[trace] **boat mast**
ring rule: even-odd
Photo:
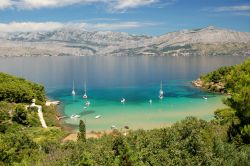
[[[86,93],[86,82],[85,80],[84,89],[85,95]]]
[[[72,94],[74,97],[76,93],[75,92],[74,81],[73,79],[73,85]]]
[[[164,91],[163,93],[162,81],[161,81],[159,94],[159,98],[162,99],[163,99]]]
[[[84,91],[83,98],[85,99],[89,98],[87,96],[86,90],[87,92],[86,87],[86,83],[85,81],[84,87]]]

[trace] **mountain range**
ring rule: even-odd
[[[106,31],[91,32],[76,28],[65,28],[48,32],[26,32],[4,33],[0,33],[0,56],[60,56],[64,55],[73,56],[90,56],[94,55],[105,56],[133,56],[137,55],[158,56],[184,56],[195,55],[199,56],[216,55],[250,55],[250,32],[241,32],[209,26],[205,28],[189,30],[183,30],[181,31],[168,33],[160,36],[135,35],[131,35],[127,33]]]

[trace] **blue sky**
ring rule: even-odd
[[[186,29],[200,28],[212,25],[218,27],[227,28],[242,31],[250,31],[250,0],[0,0],[0,32],[31,31],[41,31],[52,30],[64,27],[80,27],[89,31],[102,30],[107,30],[125,32],[136,34],[159,35],[164,33]]]

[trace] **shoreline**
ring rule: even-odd
[[[119,129],[113,129],[97,131],[91,130],[93,131],[86,132],[86,138],[94,138],[96,139],[102,137],[104,135],[110,135],[114,134],[118,132],[125,136],[129,133],[129,132],[138,130],[142,129],[146,131],[147,130],[160,129],[170,127],[175,123],[168,123],[170,124],[166,124],[158,127],[148,128],[150,129],[137,128],[125,129],[127,128]],[[62,142],[71,141],[77,141],[77,135],[78,133],[75,129],[74,132],[69,133],[68,135],[63,138]]]
[[[200,78],[197,79],[192,81],[191,82],[194,87],[195,87],[205,90],[205,91],[217,94],[228,95],[230,95],[229,91],[228,93],[225,87],[225,84],[221,82],[216,83],[212,82],[205,82]]]
[[[60,110],[60,106],[61,102],[57,100],[50,100],[47,96],[48,100],[46,100],[45,106],[48,107],[53,108],[49,111],[53,111],[57,112],[55,113],[53,118],[54,120],[55,126],[59,127],[64,133],[65,131],[65,136],[62,137],[62,140],[70,134],[74,132],[74,128],[70,125],[66,123],[65,122],[62,118],[59,118],[63,116],[59,110]],[[51,127],[50,125],[49,127]]]
[[[109,118],[113,118],[114,117],[109,117],[105,116],[103,120],[105,121],[101,122],[97,121],[91,116],[87,117],[87,119],[90,118],[88,121],[90,121],[86,125],[86,133],[88,138],[99,138],[100,136],[100,132],[102,136],[104,132],[105,134],[113,132],[110,128],[113,123],[116,127],[117,127],[118,131],[123,131],[126,124],[127,125],[128,125],[130,130],[139,130],[137,129],[149,130],[163,128],[172,126],[175,122],[180,121],[184,119],[188,116],[194,116],[200,119],[206,120],[210,120],[212,117],[213,112],[218,108],[222,108],[220,106],[209,110],[209,119],[207,119],[206,113],[207,111],[199,107],[200,109],[197,108],[196,110],[190,113],[189,111],[192,111],[190,107],[185,113],[178,111],[178,110],[174,112],[164,111],[160,111],[152,112],[149,114],[146,112],[143,113],[148,115],[146,116],[155,119],[158,117],[161,117],[160,121],[156,122],[157,121],[151,121],[147,122],[146,120],[140,121],[140,123],[134,123],[137,115],[138,114],[134,115],[130,114],[128,118],[134,117],[135,119],[130,119],[130,123],[127,123],[118,119],[116,119],[117,123],[116,122],[107,124],[113,120]],[[78,129],[79,123],[79,119],[75,119],[77,120],[72,124],[67,122],[72,119],[68,119],[64,118],[66,119],[59,119],[61,120],[56,119],[60,124],[61,128],[67,133],[63,139],[64,140],[76,140],[77,136]],[[178,116],[182,116],[176,120],[172,121],[168,121],[173,117],[180,117]],[[93,123],[95,126],[95,123],[100,123],[101,126],[93,127]],[[63,115],[62,110],[56,110],[61,114],[59,115]],[[167,119],[163,121],[162,122],[162,118]],[[155,116],[151,116],[151,114],[155,114]],[[81,117],[82,120],[85,117]],[[94,120],[90,122],[91,119],[93,119]],[[217,98],[217,102],[219,98],[215,97]],[[104,123],[103,125],[101,124]]]
[[[243,54],[235,55],[226,55],[222,54],[214,55],[203,55],[197,54],[181,55],[177,55],[159,54],[153,55],[143,54],[139,54],[131,56],[126,54],[121,56],[122,55],[77,55],[73,54],[53,55],[48,55],[44,54],[38,55],[37,54],[33,55],[0,55],[0,58],[17,58],[40,57],[135,57],[139,56],[150,57],[162,57],[166,56],[173,57],[193,57],[191,56],[198,57],[208,57],[206,56],[215,57],[249,57],[250,55],[250,54],[242,55]]]
[[[66,131],[67,134],[62,138],[62,140],[63,142],[68,141],[76,141],[77,139],[78,128],[78,124],[72,124],[66,123],[65,119],[60,117],[64,117],[65,115],[61,106],[62,106],[63,103],[61,101],[60,104],[56,105],[57,109],[57,111],[60,116],[59,118],[57,116],[57,121],[58,121],[62,130]],[[99,129],[94,129],[90,131],[87,130],[86,133],[87,138],[98,138],[104,135],[105,134],[110,134],[114,131],[111,129],[103,129],[97,130]],[[149,126],[145,128],[140,126],[136,127],[136,126],[131,127],[130,125],[129,131],[134,131],[140,129],[148,130],[157,129],[168,127],[171,127],[175,122],[171,122],[160,125],[158,123],[157,126]],[[197,84],[197,80],[193,80],[192,83],[194,87],[201,88],[205,90],[208,90],[204,88],[203,87],[201,82],[199,82]],[[123,132],[124,128],[118,128],[117,132],[118,131]],[[196,118],[202,119],[204,119],[200,117],[198,117]],[[210,93],[214,93],[216,92],[212,92]],[[223,94],[225,93],[221,93],[219,94]],[[179,119],[178,121],[180,121]],[[88,127],[87,128],[88,130]]]

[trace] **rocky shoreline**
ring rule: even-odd
[[[225,87],[225,83],[219,82],[218,83],[212,82],[206,82],[199,78],[196,80],[192,81],[192,84],[196,87],[207,90],[207,91],[219,93],[224,94],[229,94],[226,89]]]

